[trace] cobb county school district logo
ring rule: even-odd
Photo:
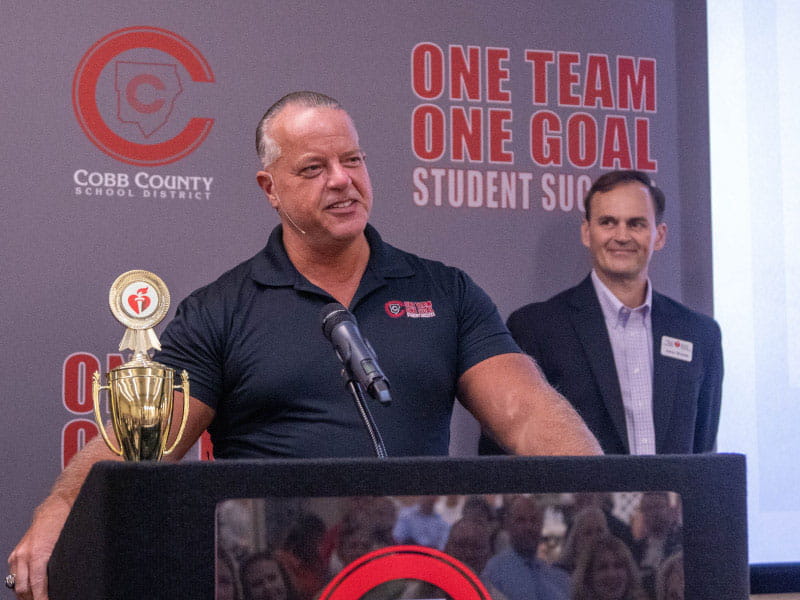
[[[82,58],[75,72],[72,93],[73,106],[77,120],[87,137],[103,152],[125,163],[144,166],[164,165],[186,157],[200,146],[210,133],[214,120],[186,114],[191,110],[187,102],[181,103],[179,97],[189,95],[190,82],[214,83],[214,75],[204,56],[184,38],[168,30],[152,27],[137,26],[117,30],[97,41]]]
[[[393,318],[399,318],[405,316],[411,318],[428,318],[436,316],[433,306],[432,301],[421,301],[423,302],[391,300],[385,303],[385,311],[387,315]]]
[[[476,575],[460,561],[444,553],[433,549],[416,546],[394,546],[372,552],[353,562],[340,572],[320,594],[320,600],[358,600],[377,588],[387,584],[401,584],[416,580],[436,587],[453,600],[491,600],[491,597]],[[434,598],[440,598],[442,594],[437,594]],[[408,597],[421,597],[415,594]]]

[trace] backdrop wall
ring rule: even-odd
[[[2,329],[5,341],[0,372],[4,386],[0,453],[4,457],[0,554],[6,557],[62,466],[94,431],[88,377],[114,366],[123,329],[108,312],[108,287],[121,272],[140,267],[162,276],[176,301],[262,248],[277,219],[255,184],[254,127],[267,106],[289,90],[314,89],[333,95],[348,107],[359,129],[376,192],[372,222],[391,244],[465,269],[492,295],[504,316],[522,304],[547,297],[580,280],[590,265],[578,238],[582,196],[592,179],[611,168],[647,169],[667,194],[668,246],[655,259],[651,276],[659,290],[706,312],[711,310],[708,188],[705,13],[702,3],[620,0],[600,6],[594,1],[506,1],[485,5],[455,2],[358,2],[342,0],[300,9],[295,2],[165,3],[70,2],[7,6],[2,27],[5,51],[0,54],[4,123],[2,189]],[[465,455],[474,452],[475,426],[457,415],[452,452]]]

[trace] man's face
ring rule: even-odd
[[[542,512],[533,499],[527,498],[519,498],[512,503],[509,513],[508,529],[512,546],[517,553],[527,556],[534,556],[537,550],[543,524],[543,517]]]
[[[348,243],[363,233],[372,207],[372,190],[364,155],[358,144],[358,136],[350,117],[342,110],[326,107],[306,107],[298,105],[288,105],[276,116],[271,128],[271,135],[280,148],[280,156],[256,176],[272,206],[279,211],[284,227],[284,233],[313,246],[329,247],[333,244]]]
[[[654,251],[664,247],[666,232],[666,224],[656,225],[654,206],[648,188],[637,182],[629,182],[619,185],[607,192],[595,193],[591,200],[590,221],[582,224],[581,235],[582,243],[590,250],[594,268],[603,281],[642,281],[646,279],[650,260]]]

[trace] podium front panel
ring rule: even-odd
[[[50,597],[54,600],[67,599],[214,598],[216,543],[216,515],[220,503],[234,499],[309,499],[369,496],[406,496],[669,491],[680,497],[682,505],[685,597],[747,600],[749,588],[746,527],[745,459],[741,455],[637,456],[523,458],[519,457],[385,459],[269,460],[190,462],[180,464],[103,462],[96,465],[88,476],[57,544],[49,565]]]

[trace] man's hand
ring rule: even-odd
[[[8,558],[9,573],[14,574],[15,580],[14,592],[21,600],[44,600],[48,599],[47,588],[47,567],[49,559],[71,508],[69,503],[56,496],[50,496],[36,509],[32,524]]]

